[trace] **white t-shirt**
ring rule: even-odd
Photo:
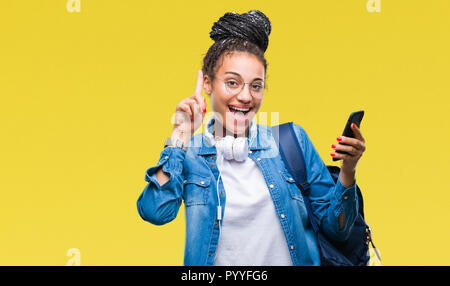
[[[237,265],[241,266],[248,265],[262,266],[267,265],[292,265],[287,243],[271,197],[260,168],[249,156],[244,162],[224,159],[222,164],[218,165],[226,193],[226,201],[218,245],[216,252],[215,265],[223,265],[228,266]]]

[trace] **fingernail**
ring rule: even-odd
[[[340,135],[338,138],[337,136],[337,141],[342,141],[342,137]]]
[[[205,113],[206,113],[206,107],[204,107],[202,112]]]
[[[351,127],[354,128],[355,128],[355,123],[352,123]]]
[[[190,116],[191,121],[192,120],[192,116]]]
[[[329,154],[333,157],[335,157],[336,154],[335,153],[331,153]]]
[[[334,149],[336,148],[336,145],[334,144],[332,144],[331,148]]]

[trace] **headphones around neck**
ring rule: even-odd
[[[231,160],[233,159],[240,162],[245,161],[248,156],[248,143],[247,138],[241,138],[243,137],[236,138],[228,135],[218,140],[216,146],[217,152],[221,154],[226,160]]]
[[[248,142],[247,137],[240,137],[236,138],[233,136],[228,135],[221,138],[217,137],[215,138],[209,130],[210,124],[214,124],[215,117],[213,115],[206,123],[205,134],[211,145],[216,145],[217,155],[222,157],[227,160],[234,160],[239,162],[243,162],[247,159],[249,146]],[[250,125],[249,135],[251,138],[251,143],[256,135],[256,123],[254,118]]]

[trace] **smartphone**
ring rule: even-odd
[[[354,134],[351,128],[351,124],[354,123],[359,129],[363,116],[364,116],[364,112],[363,110],[351,113],[349,117],[343,132],[342,135],[348,137],[355,138]],[[336,150],[335,152],[338,153],[345,154],[349,154],[346,152]],[[332,158],[333,160],[334,161],[341,160],[336,158]],[[347,144],[342,143],[338,143],[338,144],[347,145]]]

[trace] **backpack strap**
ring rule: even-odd
[[[310,200],[309,197],[310,186],[307,180],[306,166],[302,150],[295,133],[292,122],[288,122],[277,126],[272,126],[272,133],[275,140],[279,147],[280,154],[288,171],[293,177],[302,194],[308,214],[309,220],[315,232],[318,233],[319,229],[317,224],[314,218]]]

